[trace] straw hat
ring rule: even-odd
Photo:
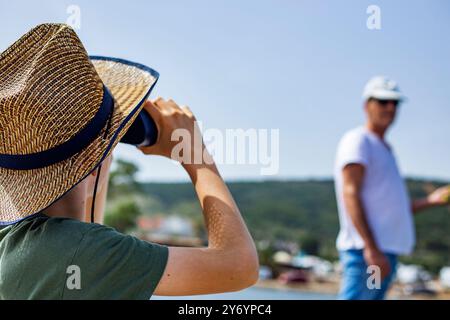
[[[11,224],[43,210],[57,200],[87,176],[108,156],[132,123],[142,108],[143,104],[158,78],[157,72],[145,66],[119,59],[100,57],[89,57],[76,34],[69,26],[62,24],[42,24],[31,30],[0,55],[0,224]]]

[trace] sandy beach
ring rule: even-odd
[[[337,295],[339,290],[339,280],[327,281],[321,281],[315,280],[307,283],[293,284],[284,284],[277,280],[270,279],[272,280],[261,280],[254,286],[261,288],[269,288],[279,290],[290,290],[295,291],[328,294]],[[433,286],[439,289],[437,291],[435,295],[423,294],[416,294],[408,295],[404,293],[404,286],[399,284],[394,284],[388,294],[388,299],[397,300],[450,300],[450,291],[446,291],[441,288],[434,281]]]

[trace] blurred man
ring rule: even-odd
[[[394,121],[400,104],[404,98],[396,82],[385,77],[373,77],[364,88],[365,110],[367,118],[365,126],[356,128],[346,133],[339,143],[335,164],[335,186],[341,227],[337,240],[337,244],[343,269],[343,279],[339,299],[383,299],[395,272],[398,255],[411,253],[415,243],[415,232],[412,214],[429,207],[447,204],[448,187],[437,189],[425,199],[410,201],[405,184],[398,169],[392,147],[385,141],[385,134]]]

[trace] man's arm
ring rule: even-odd
[[[199,152],[209,160],[194,164],[180,161],[191,179],[201,205],[208,234],[208,246],[204,248],[189,248],[169,247],[169,256],[165,271],[155,291],[155,295],[181,295],[206,294],[239,290],[250,286],[256,282],[258,278],[259,265],[256,251],[252,238],[228,189],[202,142],[200,144],[193,142],[182,152],[193,155]],[[195,123],[195,119],[188,108],[181,108],[172,101],[165,101],[159,98],[154,104],[147,102],[145,107],[155,120],[159,130],[159,136],[157,145],[141,149],[144,153],[161,155],[174,159],[172,152],[176,143],[172,141],[172,132],[176,129],[184,129],[188,131],[192,139],[195,130],[199,135],[199,130]]]
[[[378,247],[367,220],[364,208],[362,203],[360,194],[364,177],[364,166],[360,164],[349,164],[343,168],[343,196],[346,209],[356,229],[363,240],[365,245],[364,250],[364,257],[367,265],[378,265],[381,270],[381,274],[382,278],[388,275],[390,271],[389,263],[384,254],[380,251]]]
[[[450,186],[445,186],[437,189],[430,194],[425,198],[413,200],[412,203],[412,210],[414,214],[418,213],[429,208],[440,206],[443,206],[449,204],[450,198]]]

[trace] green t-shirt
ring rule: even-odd
[[[146,242],[132,236],[122,234],[106,226],[81,222],[77,220],[62,218],[51,218],[43,214],[39,214],[0,229],[0,299],[149,299],[163,274],[168,259],[168,247]]]

